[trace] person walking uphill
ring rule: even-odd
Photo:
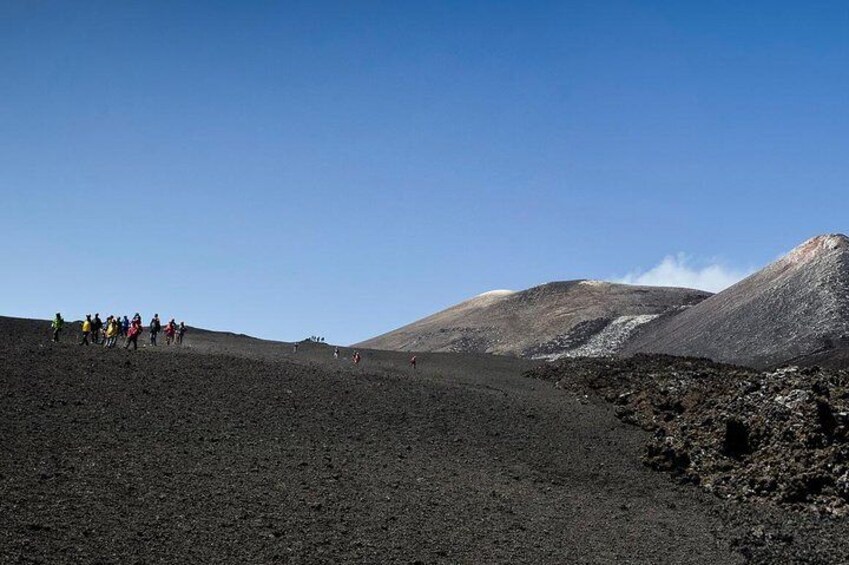
[[[127,340],[124,348],[128,349],[131,343],[133,345],[133,349],[136,350],[138,349],[138,339],[142,331],[142,326],[140,320],[135,320],[131,325],[127,332]]]
[[[174,339],[176,331],[176,324],[174,319],[172,318],[168,323],[165,328],[164,332],[166,337],[166,345],[171,345]]]
[[[150,342],[152,346],[157,346],[157,336],[161,329],[161,323],[158,314],[155,314],[149,325],[150,338]]]
[[[120,323],[117,317],[110,316],[107,320],[106,335],[105,347],[112,348],[116,345],[118,336],[120,329]]]
[[[184,336],[187,330],[187,327],[183,321],[181,321],[177,329],[177,344],[182,345]]]
[[[57,312],[55,317],[52,322],[51,326],[53,330],[53,342],[59,342],[60,333],[64,326],[64,320],[61,315],[61,314]]]
[[[100,340],[100,334],[103,327],[103,322],[99,316],[99,313],[96,313],[94,318],[91,323],[91,336],[93,344],[99,344]]]
[[[91,332],[92,328],[91,315],[87,314],[85,319],[82,324],[82,339],[79,345],[89,345],[89,336]]]

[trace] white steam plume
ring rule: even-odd
[[[713,292],[718,292],[727,288],[751,274],[751,270],[738,270],[719,263],[714,263],[703,266],[691,266],[691,258],[682,252],[677,254],[666,256],[659,264],[647,271],[634,271],[617,281],[628,284],[673,287],[681,287],[698,289]]]

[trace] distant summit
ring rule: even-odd
[[[799,262],[812,259],[834,250],[839,249],[849,250],[849,237],[843,234],[827,234],[812,238],[797,247],[785,256],[785,259],[791,262]]]
[[[842,234],[829,234],[811,238],[768,266],[716,295],[698,290],[628,285],[589,280],[550,283],[522,291],[490,291],[406,326],[357,345],[379,349],[429,351],[482,352],[551,360],[567,357],[662,353],[683,356],[705,357],[722,362],[761,367],[786,363],[849,366],[849,238]]]
[[[590,280],[549,283],[519,292],[501,290],[487,292],[426,318],[356,345],[363,347],[394,350],[474,352],[504,354],[540,359],[554,359],[566,356],[596,356],[616,353],[636,329],[662,315],[674,313],[698,303],[708,297],[711,293],[687,289],[634,286]]]
[[[837,355],[849,350],[849,238],[841,234],[827,234],[810,239],[767,267],[688,310],[646,326],[623,348],[623,353],[652,352],[707,357],[719,361],[756,366],[766,366],[791,361],[805,362],[807,357],[817,355],[820,362],[827,362],[831,352]]]

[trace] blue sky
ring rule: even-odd
[[[713,269],[732,279],[819,233],[849,231],[849,4],[842,2],[74,2],[20,1],[0,4],[0,259],[0,314],[45,318],[58,310],[75,319],[90,311],[172,315],[194,325],[286,340],[317,334],[342,344],[367,338],[487,290],[578,278],[621,279],[672,265],[688,274]]]

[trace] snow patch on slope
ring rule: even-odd
[[[584,344],[578,347],[561,353],[538,356],[533,358],[552,361],[567,357],[597,357],[615,354],[637,328],[657,318],[659,314],[645,315],[622,316],[613,320],[603,329],[591,338]]]
[[[516,293],[515,291],[503,289],[493,290],[482,293],[476,296],[476,298],[486,297],[490,297],[505,296]]]
[[[585,280],[581,280],[578,284],[589,286],[606,286],[612,284],[606,281],[598,280],[587,279]]]

